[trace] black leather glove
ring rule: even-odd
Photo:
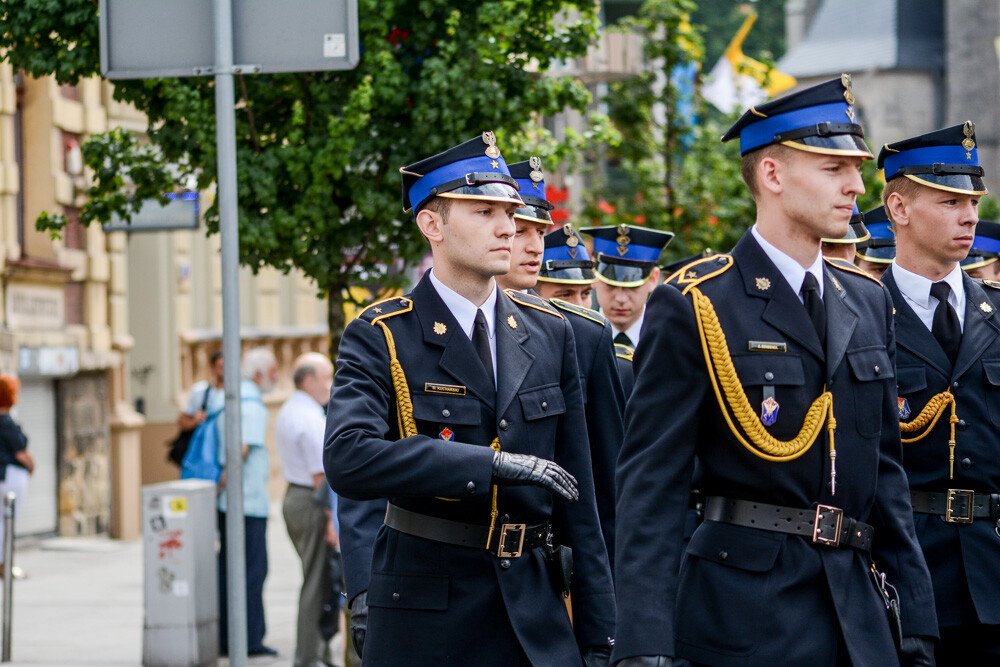
[[[934,642],[932,638],[921,636],[903,636],[900,647],[900,661],[902,667],[935,667],[934,646]]]
[[[494,452],[492,475],[498,485],[532,485],[541,487],[572,502],[578,501],[579,496],[575,478],[554,462],[529,455],[500,452]]]
[[[673,662],[672,658],[665,656],[635,656],[627,658],[615,663],[615,667],[673,667]]]
[[[593,646],[584,648],[582,652],[582,657],[586,667],[610,667],[611,650],[610,646]]]
[[[367,591],[363,591],[356,596],[352,601],[350,607],[351,614],[350,623],[350,630],[352,643],[359,657],[362,656],[363,648],[367,627],[367,617],[368,613],[367,596]]]

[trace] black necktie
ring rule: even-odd
[[[804,279],[800,292],[805,308],[815,328],[821,343],[825,344],[826,326],[826,315],[824,305],[819,293],[819,288],[817,279],[811,272],[807,272]]]
[[[613,340],[615,344],[620,344],[632,347],[632,342],[630,338],[623,332],[619,332],[614,338]]]
[[[477,352],[479,358],[490,380],[491,385],[495,387],[495,380],[492,357],[485,317],[482,309],[478,309],[475,318],[472,342]]]
[[[930,294],[939,301],[933,315],[931,331],[954,365],[961,342],[961,329],[957,314],[948,301],[951,290],[950,286],[945,282],[937,282],[932,284]]]

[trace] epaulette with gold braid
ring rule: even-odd
[[[616,357],[632,362],[633,361],[634,349],[627,345],[614,343]]]
[[[598,323],[606,327],[610,323],[602,314],[594,310],[570,303],[561,299],[553,298],[549,300],[551,305],[559,309]]]
[[[363,310],[358,317],[374,325],[381,320],[408,312],[412,311],[413,303],[411,300],[404,297],[390,297],[376,302],[370,305]]]
[[[862,276],[872,281],[881,286],[882,282],[865,272],[864,272],[845,260],[838,258],[824,257],[824,259],[828,265],[847,272]]]
[[[1000,282],[985,279],[981,281],[984,285],[990,287],[994,289],[1000,290]]]
[[[554,316],[565,319],[562,314],[555,310],[549,302],[537,296],[530,294],[510,289],[508,289],[503,292],[516,303],[523,306],[536,309]]]
[[[727,254],[717,254],[711,256],[698,259],[686,265],[667,278],[667,283],[673,284],[682,289],[685,294],[692,288],[707,280],[723,273],[735,264],[732,256]]]

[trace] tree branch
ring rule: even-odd
[[[248,118],[251,136],[251,140],[255,153],[260,154],[261,148],[255,122],[255,119],[243,74],[238,75],[242,95],[246,103],[246,109],[248,114]]]

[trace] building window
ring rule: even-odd
[[[70,282],[65,285],[65,316],[67,325],[82,325],[84,322],[84,282]]]

